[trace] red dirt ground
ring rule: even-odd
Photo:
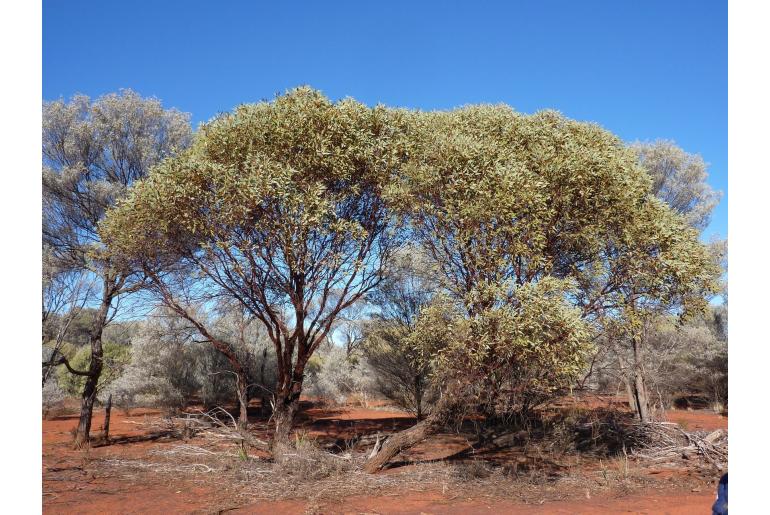
[[[710,411],[698,410],[668,410],[665,415],[665,419],[671,422],[675,422],[688,431],[713,431],[719,429],[728,430],[728,418]]]
[[[685,515],[709,513],[715,497],[709,493],[691,494],[633,496],[607,499],[596,498],[583,501],[558,501],[532,505],[497,499],[446,498],[440,491],[415,494],[396,494],[389,496],[350,497],[340,501],[313,504],[305,501],[285,501],[258,503],[226,512],[234,514],[270,515],[279,513],[289,515],[302,515],[315,509],[319,513],[352,514],[391,514],[396,515],[419,514],[471,515],[509,513],[539,515],[556,514],[585,515],[594,514],[603,515],[624,513]]]
[[[642,491],[586,493],[585,497],[525,504],[514,495],[489,497],[458,491],[390,492],[369,496],[353,496],[340,499],[262,501],[233,507],[233,493],[229,485],[197,479],[166,479],[150,474],[128,476],[100,471],[90,464],[93,460],[141,458],[172,443],[167,441],[146,441],[99,447],[81,451],[71,449],[71,432],[77,423],[77,416],[69,415],[43,421],[43,508],[45,513],[207,513],[302,514],[306,513],[375,514],[489,514],[493,513],[554,514],[668,513],[673,514],[708,513],[714,498],[714,489],[705,483],[695,488],[680,479],[690,474],[685,470],[665,468],[649,469],[650,487]],[[332,410],[313,408],[305,410],[303,425],[307,433],[326,438],[346,438],[358,431],[382,430],[387,431],[409,426],[414,420],[403,413],[383,409],[341,408]],[[146,422],[159,419],[160,411],[135,408],[128,415],[117,410],[112,413],[111,434],[113,438],[144,436],[148,433]],[[456,435],[439,435],[411,450],[408,461],[443,458],[467,448],[469,442]],[[667,420],[681,424],[691,431],[727,429],[727,418],[707,411],[671,411],[666,414]],[[103,422],[103,413],[94,416],[92,430],[95,435]],[[409,467],[388,469],[384,474],[396,474]],[[590,404],[609,404],[600,400]]]

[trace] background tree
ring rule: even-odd
[[[439,286],[436,275],[427,256],[416,245],[407,245],[396,253],[382,283],[367,298],[373,310],[371,317],[363,326],[364,341],[362,349],[368,363],[375,373],[377,386],[381,394],[414,414],[420,421],[436,393],[431,389],[430,361],[424,353],[409,340],[415,330],[417,319],[421,310],[429,305]]]
[[[367,360],[357,348],[349,354],[343,345],[332,344],[322,345],[308,363],[306,375],[306,385],[304,389],[308,394],[338,406],[353,403],[366,407],[372,394],[376,392],[373,382],[373,374]]]
[[[721,199],[721,193],[714,190],[707,182],[707,165],[701,156],[687,153],[672,141],[658,140],[653,142],[634,143],[631,147],[637,154],[642,165],[652,178],[652,192],[677,212],[684,216],[688,223],[698,230],[702,230],[709,224],[712,212]]]
[[[651,388],[662,407],[668,407],[679,399],[688,404],[691,397],[703,407],[712,407],[720,409],[727,404],[727,342],[716,333],[709,322],[715,315],[714,308],[709,308],[703,316],[695,317],[683,324],[678,324],[676,319],[661,317],[645,329],[645,341],[649,343],[650,350],[646,364],[648,366]]]
[[[52,257],[68,269],[86,271],[96,279],[97,299],[88,338],[90,353],[87,369],[77,371],[85,380],[82,394],[80,419],[75,437],[76,445],[83,445],[89,438],[92,411],[103,366],[102,332],[109,321],[115,317],[118,299],[140,287],[142,278],[132,271],[117,270],[103,253],[97,227],[106,212],[133,182],[145,176],[150,167],[188,145],[191,135],[189,116],[174,110],[165,110],[157,99],[145,99],[130,90],[107,95],[92,102],[87,96],[77,95],[68,102],[61,100],[44,103],[42,135],[43,170],[43,242],[51,251]]]
[[[276,364],[275,357],[272,352],[272,344],[261,321],[242,308],[241,304],[230,300],[226,302],[221,301],[217,307],[217,318],[212,328],[218,339],[229,342],[232,346],[237,361],[242,364],[245,377],[242,382],[246,385],[241,394],[236,390],[236,400],[240,401],[238,414],[245,420],[247,419],[246,409],[251,398],[257,397],[261,398],[261,408],[264,415],[269,415],[272,410],[272,405],[276,376]]]
[[[642,422],[650,420],[648,393],[645,383],[644,356],[647,346],[644,340],[644,328],[652,318],[662,315],[675,315],[684,320],[703,311],[710,297],[717,291],[719,274],[718,265],[708,247],[699,242],[697,231],[688,226],[679,214],[672,212],[662,201],[653,198],[635,212],[635,224],[613,238],[605,240],[604,255],[610,257],[590,271],[588,282],[585,276],[581,278],[582,284],[588,287],[581,291],[591,297],[601,297],[601,301],[592,305],[591,311],[599,315],[598,321],[616,338],[626,343],[631,350],[631,361],[626,370],[626,381],[633,406]]]
[[[104,231],[117,254],[124,254],[141,264],[168,305],[182,308],[164,270],[171,266],[195,274],[197,287],[240,303],[244,311],[262,322],[275,350],[278,377],[274,394],[275,441],[287,441],[299,401],[308,360],[328,336],[336,319],[382,280],[382,271],[396,245],[394,219],[386,203],[387,185],[406,159],[405,114],[380,107],[370,108],[350,99],[333,103],[316,91],[303,87],[267,102],[240,107],[202,127],[191,150],[155,168],[149,178],[136,186],[126,201],[110,217]],[[180,309],[213,344],[225,347],[201,321]]]
[[[192,400],[198,400],[208,409],[228,403],[235,399],[237,407],[239,403],[233,369],[228,360],[207,342],[201,341],[198,331],[189,321],[167,308],[158,308],[143,322],[139,330],[132,336],[130,361],[119,378],[107,387],[107,392],[112,393],[116,404],[127,408],[137,405],[161,407],[173,413],[183,408]],[[261,362],[271,344],[259,330],[255,323],[244,327],[225,312],[214,324],[219,332],[234,332],[244,335],[234,337],[235,349],[243,361],[250,365],[248,381],[252,388],[274,385],[274,364],[270,355],[268,363]]]
[[[704,310],[704,299],[716,293],[719,288],[713,281],[718,272],[703,253],[702,245],[692,244],[694,235],[708,225],[712,211],[719,201],[721,193],[714,191],[707,182],[707,166],[700,156],[689,154],[670,141],[659,140],[651,143],[634,143],[630,148],[637,154],[640,164],[652,179],[651,192],[692,227],[687,237],[679,239],[675,233],[679,220],[642,211],[639,216],[652,221],[648,227],[638,225],[633,244],[637,247],[633,265],[630,261],[606,275],[616,275],[615,282],[625,282],[623,298],[615,298],[610,306],[621,310],[625,324],[617,325],[619,318],[614,319],[610,332],[617,338],[628,343],[631,352],[629,361],[625,359],[626,353],[619,347],[613,354],[621,364],[625,363],[623,376],[629,393],[629,402],[644,423],[650,418],[648,393],[645,383],[649,375],[645,367],[647,343],[644,336],[652,334],[645,329],[661,316],[675,312],[682,314]],[[711,245],[712,259],[718,260],[725,242],[715,242]],[[688,260],[691,264],[688,275],[677,273]],[[674,256],[680,261],[658,259],[661,252]],[[676,280],[664,287],[659,278],[671,276]],[[609,248],[617,243],[609,240],[607,253],[617,253],[616,249]],[[684,291],[698,292],[694,295],[679,296]],[[668,267],[667,271],[660,270],[661,266]]]

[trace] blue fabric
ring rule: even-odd
[[[717,491],[717,499],[712,508],[712,515],[728,515],[728,476],[726,472],[720,480]]]

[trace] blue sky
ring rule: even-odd
[[[689,152],[701,154],[710,165],[710,184],[725,193],[703,238],[727,234],[727,1],[625,1],[373,2],[143,1],[43,1],[43,97],[52,99],[80,93],[96,96],[125,87],[161,98],[165,104],[191,113],[195,124],[242,103],[264,100],[299,84],[309,84],[334,99],[349,96],[364,102],[426,109],[449,108],[469,103],[506,103],[525,113],[552,107],[573,118],[597,122],[626,140],[672,139]]]

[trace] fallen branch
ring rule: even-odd
[[[686,432],[677,425],[668,423],[648,423],[638,425],[628,435],[629,444],[633,449],[632,456],[638,458],[659,461],[677,458],[689,459],[694,456],[700,456],[721,471],[727,459],[727,433],[722,430],[717,430],[710,433]]]
[[[246,430],[240,430],[234,417],[226,410],[220,407],[216,407],[207,412],[199,411],[199,416],[210,422],[215,426],[222,437],[238,440],[254,448],[261,450],[269,450],[269,443],[255,437]],[[231,427],[225,423],[216,416],[216,414],[223,414],[229,417],[234,427]]]

